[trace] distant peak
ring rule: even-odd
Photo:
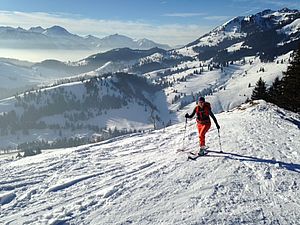
[[[28,31],[32,32],[41,33],[45,31],[45,29],[40,26],[36,26],[38,27],[31,27]]]
[[[292,10],[288,8],[284,7],[286,8],[282,8],[281,10],[278,10],[278,12],[285,13],[294,13],[299,11],[297,10]]]
[[[115,33],[117,34],[110,35],[103,38],[103,40],[107,40],[111,39],[112,40],[121,39],[126,40],[124,39],[132,41],[132,39],[124,35],[122,35]]]
[[[299,11],[297,10],[292,10],[288,8],[284,7],[286,8],[283,8],[279,10],[275,11],[270,9],[263,10],[263,11],[256,14],[256,15],[263,16],[273,14],[277,12],[280,13],[299,13]]]
[[[47,30],[51,30],[62,31],[66,32],[68,31],[64,28],[60,26],[54,25],[56,26],[53,26],[47,29]]]
[[[16,30],[19,31],[26,31],[26,30],[20,27],[17,27]]]
[[[37,27],[32,27],[29,29],[44,29],[40,26],[35,26]]]
[[[265,9],[267,10],[264,10],[261,12],[257,14],[265,15],[270,14],[275,12],[270,9]]]
[[[127,36],[118,34],[118,33],[110,35],[107,37],[124,37],[129,38]]]
[[[54,25],[56,26],[53,26],[49,28],[48,27],[45,31],[45,34],[60,35],[69,35],[70,33],[64,28],[60,26]]]

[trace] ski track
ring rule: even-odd
[[[14,161],[4,161],[0,168],[0,173],[6,175],[0,181],[0,197],[1,208],[0,223],[6,224],[176,224],[296,224],[300,221],[299,179],[300,170],[299,157],[299,129],[292,123],[282,119],[273,109],[263,104],[217,115],[220,124],[223,153],[219,153],[218,133],[213,125],[206,138],[211,151],[208,156],[198,158],[196,161],[187,161],[187,153],[175,151],[183,145],[188,152],[198,150],[198,137],[194,121],[188,123],[185,142],[183,144],[184,124],[179,124],[162,130],[141,134],[128,135],[99,143],[58,151],[45,151],[43,154]]]

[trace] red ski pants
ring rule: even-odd
[[[207,124],[203,124],[197,123],[197,125],[199,136],[200,147],[203,146],[205,146],[205,136],[206,132],[210,129],[211,125],[211,123]]]

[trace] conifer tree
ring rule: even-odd
[[[283,95],[282,97],[283,91],[283,84],[279,77],[276,77],[272,85],[269,89],[267,93],[268,94],[267,101],[271,102],[279,106],[283,104]]]
[[[288,66],[287,71],[283,73],[283,79],[282,77],[283,87],[283,98],[284,102],[283,103],[283,107],[292,111],[296,112],[300,112],[300,91],[299,93],[300,87],[300,44],[297,49],[294,53],[294,55],[290,65]]]
[[[264,99],[265,101],[267,98],[266,84],[264,80],[263,82],[261,76],[256,84],[255,88],[253,90],[251,97],[252,100]]]

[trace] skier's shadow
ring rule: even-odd
[[[222,152],[211,150],[208,151],[214,153],[219,153],[225,155],[225,158],[232,159],[232,160],[247,161],[260,163],[277,164],[282,168],[299,173],[300,173],[300,164],[291,163],[287,163],[282,161],[278,161],[273,159],[267,159],[259,158],[251,156],[247,156],[229,152]],[[216,157],[222,155],[210,155]],[[209,154],[208,156],[210,156]]]

